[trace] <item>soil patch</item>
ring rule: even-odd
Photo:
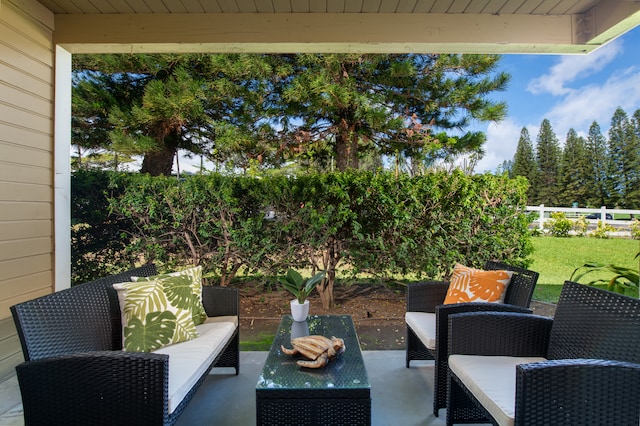
[[[404,287],[394,288],[373,284],[356,284],[347,286],[341,285],[334,288],[336,306],[330,310],[323,309],[320,298],[316,295],[310,297],[310,315],[351,315],[363,350],[404,350],[406,329],[404,319],[406,304]],[[240,333],[243,350],[268,350],[282,316],[290,314],[289,303],[292,297],[289,293],[274,286],[245,282],[235,286],[240,290],[240,306],[241,316]],[[534,301],[531,306],[535,314],[546,316],[553,316],[556,305]]]

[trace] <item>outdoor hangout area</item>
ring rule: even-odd
[[[620,405],[619,395],[632,394],[640,382],[640,300],[571,281],[565,282],[553,316],[534,315],[530,304],[539,273],[490,260],[482,270],[457,264],[449,282],[428,281],[408,285],[406,297],[406,350],[362,350],[352,315],[307,315],[295,322],[291,315],[282,315],[268,352],[240,351],[240,297],[237,289],[202,285],[201,267],[158,275],[153,263],[11,307],[26,361],[17,367],[22,404],[3,418],[1,424],[194,424],[273,425],[278,424],[359,425],[414,424],[578,425],[611,423],[635,426],[640,419],[640,402],[631,399]],[[307,278],[288,288],[293,294],[320,279]]]
[[[640,425],[640,289],[638,241],[640,237],[640,121],[634,29],[640,28],[640,1],[278,0],[0,0],[0,426],[47,425],[514,425]]]

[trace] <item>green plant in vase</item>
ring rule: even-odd
[[[294,321],[305,321],[308,315],[309,307],[309,302],[307,298],[311,293],[315,287],[325,276],[325,271],[320,271],[310,278],[304,279],[300,273],[293,269],[289,269],[284,277],[279,277],[279,281],[283,287],[291,293],[296,298],[291,301],[291,310]]]

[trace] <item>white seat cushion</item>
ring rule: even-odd
[[[436,346],[436,317],[435,313],[415,312],[406,312],[405,317],[405,323],[409,326],[424,345],[431,350],[435,350]]]
[[[224,347],[233,335],[238,325],[238,318],[233,316],[225,317],[209,317],[203,324],[196,326],[199,336],[195,339],[167,346],[157,350],[153,353],[169,355],[168,413],[172,413],[199,379],[213,361],[221,352]]]
[[[541,357],[480,356],[474,355],[450,355],[448,361],[450,370],[455,374],[501,426],[514,426],[515,410],[516,372],[516,365],[536,362],[547,361]]]

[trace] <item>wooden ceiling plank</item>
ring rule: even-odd
[[[394,13],[398,12],[398,8],[399,2],[398,0],[382,0],[379,7],[378,12],[381,13]]]
[[[111,7],[117,11],[113,13],[133,13],[134,11],[126,0],[109,0]]]
[[[240,11],[237,4],[235,0],[217,0],[218,3],[222,11],[222,13],[239,13]]]
[[[144,13],[146,14],[151,13],[151,10],[147,4],[142,0],[127,0],[127,2],[129,6],[134,12],[135,13]]]
[[[417,0],[399,0],[396,12],[399,13],[413,13],[415,10],[417,2]]]
[[[205,13],[205,11],[200,2],[200,0],[181,0],[183,6],[187,13]]]
[[[381,0],[367,0],[363,2],[362,8],[362,12],[365,13],[378,13],[380,8]]]
[[[274,11],[273,4],[271,0],[255,0],[255,7],[257,12],[260,13],[274,13]]]
[[[498,14],[501,9],[505,3],[505,0],[488,0],[487,2],[479,13],[488,14]]]
[[[513,14],[517,12],[520,8],[527,0],[522,0],[518,1],[512,0],[514,1],[505,1],[503,2],[503,6],[499,9],[497,13],[500,14]]]
[[[327,0],[327,12],[330,13],[344,13],[345,11],[345,0]]]
[[[314,13],[326,13],[327,11],[327,4],[326,0],[308,0],[308,6],[309,12]]]
[[[272,0],[273,7],[275,13],[291,13],[292,11],[291,1],[289,0]]]
[[[449,0],[436,0],[433,5],[433,6],[430,11],[430,13],[447,13],[453,1]]]
[[[416,6],[414,10],[414,13],[431,13],[432,8],[435,3],[435,0],[419,0],[416,2]]]
[[[349,0],[345,2],[345,13],[358,13],[362,12],[363,4],[363,0]]]

